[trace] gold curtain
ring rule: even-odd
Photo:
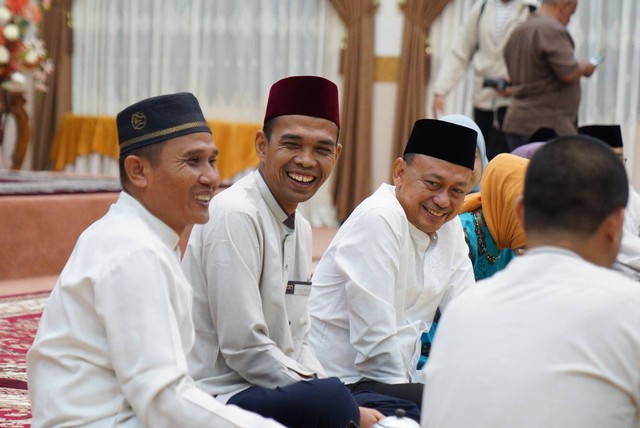
[[[434,20],[438,17],[450,0],[405,0],[403,10],[405,19],[401,55],[398,76],[398,88],[393,141],[393,158],[401,156],[415,120],[426,117],[426,95],[427,83],[430,77],[430,56],[427,50],[428,46],[427,42],[430,27]]]
[[[347,41],[343,58],[343,85],[340,140],[344,148],[334,173],[334,201],[336,205],[338,220],[341,222],[345,220],[357,205],[369,195],[371,190],[371,179],[370,175],[372,111],[372,99],[374,75],[374,17],[378,2],[374,0],[330,0],[344,22],[347,30]]]
[[[65,113],[71,111],[71,86],[72,70],[71,66],[72,52],[72,39],[71,18],[72,0],[53,0],[49,9],[43,11],[43,17],[40,32],[42,38],[55,67],[53,74],[47,79],[48,89],[46,93],[37,93],[35,97],[33,125],[34,134],[33,145],[33,169],[40,170],[51,169],[50,151],[57,127]]]

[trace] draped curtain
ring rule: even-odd
[[[127,105],[143,98],[164,93],[190,91],[197,95],[207,118],[261,123],[270,85],[281,77],[297,74],[317,74],[335,80],[337,71],[323,69],[326,45],[324,37],[326,0],[162,0],[74,0],[74,51],[73,113],[87,115],[114,114]]]
[[[374,59],[374,24],[377,2],[370,0],[330,0],[334,7],[346,25],[346,45],[343,57],[343,85],[340,140],[343,146],[342,153],[334,174],[335,185],[334,199],[339,221],[344,221],[356,206],[370,194],[370,181],[372,106]]]
[[[628,159],[626,166],[635,189],[640,189],[640,96],[640,35],[640,3],[636,0],[580,0],[568,27],[576,46],[576,57],[585,60],[598,53],[605,55],[605,60],[591,77],[581,79],[582,95],[578,117],[579,125],[596,124],[620,124],[623,132],[625,154]],[[432,58],[433,71],[438,70],[443,57],[451,45],[457,30],[463,23],[469,9],[475,0],[452,0],[438,19],[433,22],[430,33],[430,39],[433,51]],[[469,69],[465,78],[447,95],[444,114],[454,113],[472,115],[471,95],[472,91],[471,73]],[[429,89],[425,106],[430,106],[434,95]]]
[[[33,169],[44,170],[51,168],[51,161],[49,157],[50,148],[58,125],[65,113],[71,111],[71,83],[72,77],[71,68],[72,46],[71,11],[72,0],[53,0],[49,9],[43,10],[43,18],[40,31],[40,35],[54,64],[54,73],[48,79],[48,91],[42,94],[37,94],[35,98],[33,123],[38,125],[32,127],[34,132],[33,139]]]
[[[425,101],[427,85],[431,74],[430,53],[426,51],[428,47],[427,38],[431,24],[440,14],[450,0],[406,0],[403,9],[405,19],[398,77],[398,84],[393,143],[393,157],[401,156],[411,131],[414,122],[418,119],[425,117]]]
[[[198,97],[205,116],[209,119],[237,122],[262,123],[269,89],[276,80],[286,76],[306,74],[321,75],[341,85],[339,73],[339,53],[343,30],[341,19],[326,0],[74,0],[73,113],[80,115],[114,115],[128,104],[153,95],[182,91],[192,92]],[[300,204],[299,208],[314,226],[332,226],[337,223],[331,192],[331,182],[326,182],[310,201]],[[116,160],[95,155],[81,157],[66,171],[117,174]]]

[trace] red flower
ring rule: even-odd
[[[25,14],[25,10],[29,3],[29,0],[6,0],[6,6],[12,13],[20,15],[24,15]]]

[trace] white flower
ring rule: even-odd
[[[27,80],[26,76],[22,73],[18,72],[14,72],[11,76],[11,85],[13,88],[20,89],[24,88],[26,85]]]
[[[0,25],[4,25],[9,22],[9,21],[12,17],[12,15],[8,8],[4,6],[0,6]]]
[[[3,30],[3,34],[6,40],[10,41],[14,41],[18,39],[20,35],[20,31],[18,26],[14,24],[7,24]]]
[[[28,65],[33,65],[37,63],[39,58],[38,53],[32,50],[28,50],[25,55],[24,58],[24,62]]]
[[[3,45],[0,45],[0,64],[3,65],[9,63],[10,59],[10,53],[8,49]]]

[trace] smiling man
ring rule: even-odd
[[[196,327],[196,344],[189,358],[189,368],[201,387],[219,399],[272,418],[289,427],[329,427],[344,428],[351,421],[368,428],[383,415],[371,409],[360,409],[350,391],[336,378],[326,379],[325,372],[308,342],[309,320],[307,302],[310,291],[312,238],[310,225],[296,209],[298,204],[312,197],[329,176],[343,148],[338,142],[339,124],[338,92],[335,83],[317,76],[292,76],[276,82],[270,90],[263,128],[256,136],[255,145],[260,162],[258,170],[239,181],[213,199],[210,209],[212,219],[205,225],[193,227],[183,261],[183,268],[194,287],[194,320]]]
[[[445,121],[422,119],[415,123],[403,156],[395,160],[392,168],[394,185],[383,184],[375,193],[360,204],[341,227],[320,262],[314,275],[309,305],[312,323],[311,342],[328,375],[339,377],[353,391],[370,390],[412,401],[421,406],[422,386],[417,368],[421,347],[421,334],[429,329],[438,307],[444,310],[452,298],[475,282],[461,223],[455,218],[461,208],[470,183],[475,157],[477,131]]]
[[[27,356],[28,381],[33,413],[32,427],[66,426],[105,427],[231,427],[282,426],[234,406],[223,406],[197,387],[187,372],[186,355],[193,345],[194,327],[191,317],[191,287],[181,270],[178,244],[180,235],[192,224],[209,220],[208,206],[220,179],[215,163],[218,152],[196,98],[191,93],[178,93],[145,99],[124,109],[117,116],[122,192],[107,214],[82,233],[52,292],[42,317],[34,343]]]

